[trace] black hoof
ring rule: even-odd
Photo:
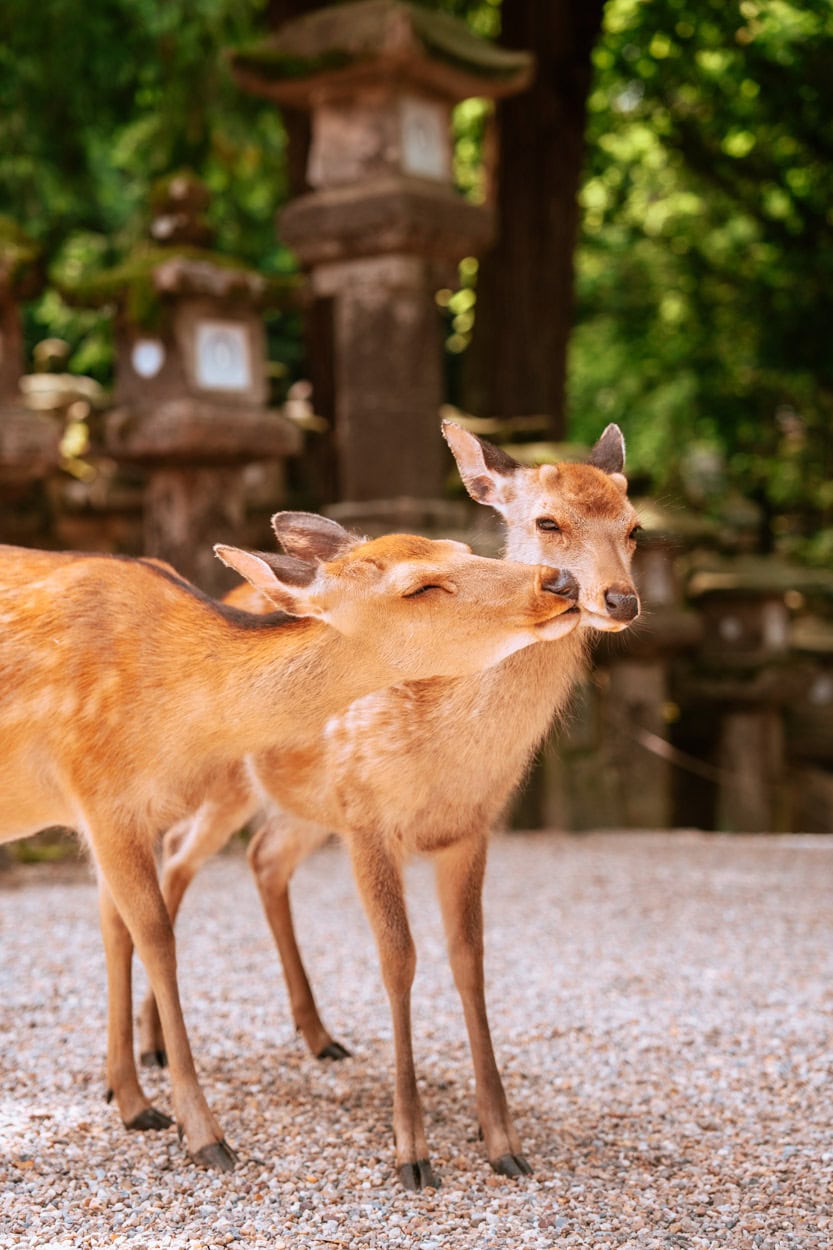
[[[531,1175],[534,1171],[524,1156],[507,1153],[494,1160],[490,1161],[493,1168],[498,1174],[510,1177],[517,1177],[523,1175]]]
[[[233,1149],[227,1144],[224,1139],[204,1147],[197,1151],[192,1157],[199,1166],[223,1172],[229,1172],[233,1170],[237,1161],[237,1156]]]
[[[165,1068],[168,1064],[166,1053],[164,1049],[154,1050],[141,1053],[141,1065],[146,1068]]]
[[[148,1107],[130,1121],[125,1123],[125,1127],[130,1131],[159,1131],[169,1128],[173,1123],[173,1119],[152,1107]]]
[[[441,1184],[440,1179],[433,1170],[428,1159],[402,1165],[398,1169],[398,1178],[405,1189],[416,1192],[429,1187],[434,1188],[439,1188]]]
[[[320,1060],[331,1060],[336,1061],[351,1057],[351,1052],[338,1042],[334,1041],[323,1048],[315,1057]]]

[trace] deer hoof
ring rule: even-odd
[[[336,1061],[351,1057],[351,1052],[346,1048],[336,1041],[332,1041],[323,1048],[315,1057],[320,1060],[331,1060]]]
[[[164,1049],[141,1052],[141,1065],[146,1068],[165,1068],[168,1064],[166,1053]]]
[[[130,1121],[125,1123],[125,1127],[130,1131],[159,1131],[169,1128],[173,1123],[173,1119],[151,1106],[141,1112]]]
[[[192,1159],[200,1166],[218,1171],[229,1172],[233,1170],[237,1161],[237,1155],[224,1139],[201,1148],[193,1154]]]
[[[524,1156],[507,1153],[490,1162],[496,1173],[509,1177],[517,1177],[523,1175],[531,1175],[534,1171]]]
[[[416,1192],[429,1187],[434,1188],[439,1188],[441,1184],[440,1179],[433,1170],[428,1159],[402,1165],[398,1169],[398,1178],[405,1189]]]

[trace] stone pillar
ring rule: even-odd
[[[719,730],[714,761],[718,777],[716,827],[731,832],[781,832],[789,826],[789,798],[786,782],[786,749],[783,708],[803,698],[812,676],[810,667],[791,653],[790,616],[787,599],[802,579],[802,572],[774,558],[745,557],[696,571],[689,582],[689,597],[698,604],[705,627],[698,661],[684,687],[687,698],[711,704],[719,712]]]
[[[439,494],[448,459],[437,430],[426,438],[426,414],[436,414],[443,391],[438,314],[432,299],[429,266],[417,257],[396,256],[352,261],[330,266],[315,278],[315,291],[334,296],[336,359],[336,442],[342,495],[349,501],[365,501],[387,496],[433,497]]]

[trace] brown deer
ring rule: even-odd
[[[269,798],[279,809],[249,844],[249,857],[283,964],[295,1023],[316,1057],[339,1059],[350,1053],[323,1027],[292,930],[288,885],[296,865],[334,830],[345,836],[365,908],[373,927],[393,1015],[395,1047],[394,1133],[399,1177],[410,1190],[439,1183],[429,1161],[412,1055],[409,996],[416,962],[404,901],[401,869],[404,858],[417,851],[433,854],[453,973],[462,999],[476,1073],[477,1108],[489,1160],[497,1172],[512,1176],[531,1171],[511,1121],[490,1038],[483,988],[482,888],[488,832],[505,808],[554,717],[562,711],[583,665],[587,633],[574,632],[558,641],[526,650],[475,677],[405,684],[363,698],[328,723],[326,734],[300,751],[264,753],[216,783],[199,812],[170,830],[164,842],[163,892],[173,917],[197,867]],[[639,614],[639,603],[629,572],[638,522],[626,495],[623,437],[617,426],[608,426],[586,463],[528,468],[449,421],[443,430],[470,495],[500,512],[507,525],[507,558],[550,562],[573,572],[579,583],[582,624],[598,630],[621,631]],[[164,1045],[151,995],[140,1013],[143,1063],[164,1063]],[[256,611],[258,599],[245,586],[231,596]]]
[[[558,571],[474,557],[463,544],[398,535],[363,543],[335,523],[305,514],[283,513],[272,519],[279,540],[305,557],[264,555],[218,545],[215,552],[265,596],[273,612],[260,617],[217,604],[159,565],[130,559],[0,548],[0,842],[56,825],[72,827],[86,840],[96,864],[109,989],[107,1080],[128,1128],[161,1129],[172,1122],[149,1104],[137,1079],[132,1042],[131,959],[134,942],[156,997],[170,1063],[176,1119],[192,1156],[202,1164],[227,1171],[235,1161],[198,1082],[179,1002],[172,926],[158,885],[153,848],[156,833],[205,795],[212,781],[247,753],[315,751],[326,719],[363,695],[403,679],[451,678],[503,660],[518,648],[565,634],[578,624],[575,581]]]

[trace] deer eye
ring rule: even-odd
[[[430,583],[415,588],[405,593],[402,597],[409,599],[418,597],[432,591],[444,590],[444,587],[435,583]]]
[[[642,531],[643,527],[639,523],[635,524],[630,531],[628,536],[630,540],[635,542]]]
[[[548,532],[560,532],[561,527],[552,518],[546,517],[539,517],[536,521],[536,526],[539,531]]]

